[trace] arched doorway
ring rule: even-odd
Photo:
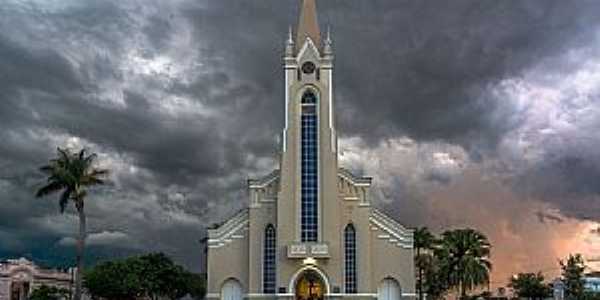
[[[31,287],[31,283],[33,280],[33,270],[28,267],[19,267],[11,271],[10,278],[11,283],[9,288],[10,294],[10,300],[24,300],[28,299]]]
[[[295,286],[295,300],[324,300],[324,296],[327,292],[327,287],[325,282],[319,273],[313,270],[307,270],[302,272],[296,281]]]
[[[30,287],[30,283],[26,281],[13,281],[10,286],[10,299],[13,300],[24,300],[28,299]]]
[[[242,300],[242,289],[241,285],[238,280],[233,279],[230,279],[226,280],[222,287],[221,292],[221,300]]]
[[[399,283],[394,279],[392,278],[385,278],[380,284],[378,290],[378,300],[400,300],[401,298],[401,291]]]

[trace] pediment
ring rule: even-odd
[[[372,209],[371,214],[369,218],[371,226],[371,230],[376,234],[377,238],[384,240],[398,247],[406,249],[412,249],[414,244],[414,239],[413,230],[407,228],[384,213],[376,209]]]
[[[265,176],[257,179],[249,179],[248,182],[248,187],[252,189],[259,188],[265,188],[276,183],[278,184],[280,171],[279,170],[275,170]]]
[[[249,220],[249,213],[247,209],[244,209],[222,224],[216,228],[208,230],[208,248],[218,248],[226,245],[230,243],[236,239],[243,239],[245,234],[248,230]]]
[[[320,53],[319,49],[312,40],[308,37],[307,37],[303,45],[297,55],[297,59],[298,63],[309,60],[316,61],[320,60]]]
[[[338,171],[338,193],[342,199],[350,201],[360,201],[363,203],[367,204],[368,200],[366,199],[368,190],[371,185],[372,178],[368,177],[359,177],[354,175],[349,171],[345,169],[341,168]]]

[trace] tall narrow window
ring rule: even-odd
[[[301,127],[301,238],[302,242],[314,242],[318,241],[318,126],[317,103],[317,96],[310,90],[303,94],[302,98]]]
[[[263,266],[263,292],[266,294],[271,294],[276,292],[276,232],[275,227],[270,223],[265,230],[264,243]]]
[[[344,241],[345,263],[345,293],[357,293],[356,258],[356,234],[354,226],[350,224],[346,226],[344,233]]]

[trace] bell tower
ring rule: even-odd
[[[331,37],[329,31],[323,41],[317,19],[315,0],[302,0],[300,16],[295,35],[291,27],[285,45],[285,51],[283,59],[285,82],[285,127],[283,131],[281,162],[280,190],[278,197],[278,225],[281,232],[289,232],[290,241],[281,241],[287,243],[305,243],[324,244],[329,243],[329,237],[324,229],[334,225],[329,222],[337,222],[335,215],[337,196],[337,140],[335,128],[332,79],[333,71],[333,54]]]

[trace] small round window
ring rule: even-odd
[[[304,74],[311,74],[315,72],[316,67],[314,63],[310,62],[305,62],[302,66],[302,70]]]

